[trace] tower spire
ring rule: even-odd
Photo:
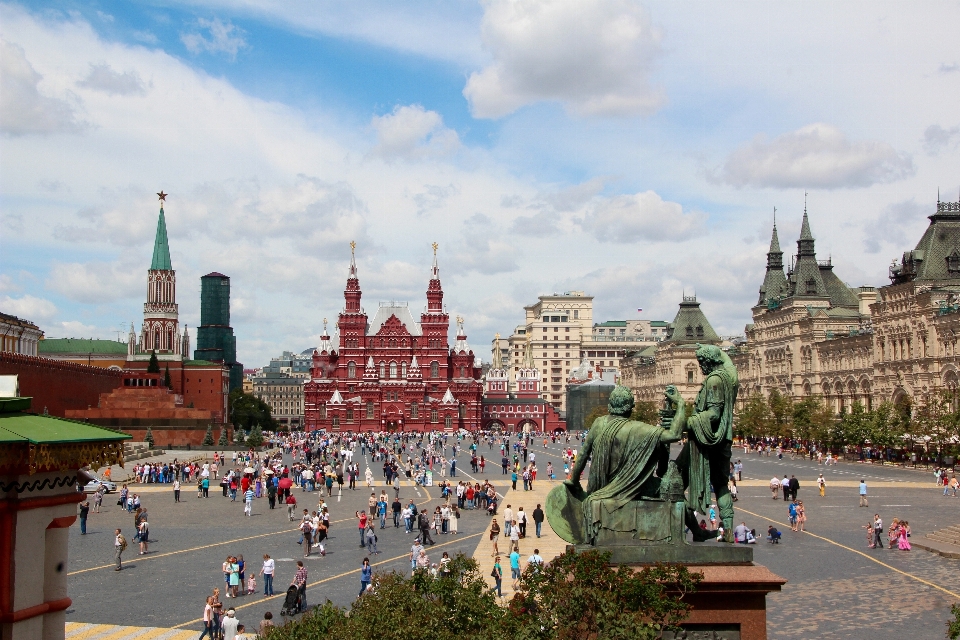
[[[153,255],[150,270],[164,270],[168,271],[172,270],[163,204],[167,195],[162,191],[157,194],[160,202],[160,208]]]
[[[439,271],[437,257],[438,243],[433,241],[432,245],[433,253],[433,258],[431,274],[431,279],[439,280]]]
[[[349,273],[349,278],[357,278],[357,271],[355,259],[355,254],[356,242],[351,240],[350,245],[351,251],[351,255]]]

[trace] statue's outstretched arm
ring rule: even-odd
[[[665,396],[673,405],[677,407],[676,412],[670,422],[670,427],[665,429],[660,436],[660,441],[665,444],[680,441],[686,425],[686,408],[684,400],[675,386],[669,385],[665,391]]]

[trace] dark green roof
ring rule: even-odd
[[[719,343],[720,339],[701,310],[700,305],[695,296],[684,296],[677,314],[673,322],[674,330],[668,341],[672,343],[684,342]]]
[[[668,326],[669,323],[665,321],[657,320],[652,320],[654,321],[650,321],[651,328],[652,327],[664,327]]]
[[[593,325],[596,327],[626,327],[628,323],[624,320],[622,321],[608,321]]]
[[[929,216],[930,224],[914,250],[904,253],[901,263],[892,269],[891,275],[895,282],[914,280],[929,281],[955,280],[960,279],[960,202],[937,202],[937,213]]]
[[[150,270],[172,270],[167,233],[165,222],[164,211],[161,205],[155,240],[154,250]]]
[[[203,366],[222,365],[222,363],[204,360],[198,360],[187,360],[183,362],[183,366]]]
[[[67,338],[48,338],[39,341],[37,346],[38,354],[42,355],[49,354],[84,354],[127,355],[127,343],[118,342],[113,340]]]
[[[821,277],[829,297],[832,307],[853,307],[859,309],[859,301],[856,293],[839,279],[833,272],[832,263],[820,264]]]

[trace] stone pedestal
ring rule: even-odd
[[[688,565],[689,571],[703,574],[703,578],[696,593],[685,596],[684,600],[694,605],[689,617],[683,624],[684,632],[675,636],[664,635],[664,638],[695,640],[766,640],[766,595],[771,592],[778,591],[786,581],[761,565],[737,566],[707,565]]]

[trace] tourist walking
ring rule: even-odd
[[[881,538],[883,529],[883,524],[882,520],[878,514],[875,513],[873,525],[873,548],[883,549],[884,546]]]
[[[180,482],[175,477],[173,484],[173,488],[175,503],[180,503]]]
[[[502,597],[502,568],[500,564],[500,557],[498,554],[495,558],[495,562],[491,574],[495,582],[495,586],[493,590],[495,591],[498,597]]]
[[[121,529],[117,528],[115,531],[115,564],[116,562],[115,571],[120,571],[122,567],[121,564],[121,555],[127,546],[127,542],[125,538],[121,533]]]
[[[368,523],[366,531],[366,546],[368,553],[376,555],[380,553],[377,549],[377,537],[373,522],[372,521]]]
[[[498,542],[501,530],[496,518],[493,518],[490,529],[489,537],[492,544],[492,556],[499,556]]]
[[[203,640],[204,636],[209,636],[212,640],[216,640],[217,635],[213,627],[213,598],[209,595],[206,599],[202,619],[204,627],[202,632],[198,640]]]
[[[825,498],[825,480],[822,473],[818,476],[817,482],[820,496]]]
[[[860,500],[859,507],[865,507],[869,506],[867,498],[867,485],[865,479],[861,479],[859,486],[859,496]]]

